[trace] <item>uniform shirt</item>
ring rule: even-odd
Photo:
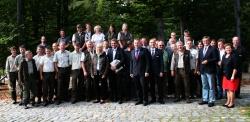
[[[57,66],[61,68],[64,68],[69,67],[69,58],[70,52],[66,50],[63,51],[63,52],[61,50],[57,51],[54,55],[54,57],[53,62],[57,62]]]
[[[33,57],[33,58],[35,61],[38,72],[40,68],[41,57],[42,59],[43,55],[38,55],[38,54]]]
[[[191,57],[190,61],[190,65],[191,69],[196,69],[196,64],[198,57],[198,50],[191,48],[190,51],[190,59]]]
[[[102,43],[105,39],[105,35],[102,33],[98,34],[94,34],[91,39],[92,43],[93,41],[96,46],[98,43]]]
[[[54,72],[55,71],[54,67],[54,63],[53,60],[54,56],[50,56],[50,57],[46,55],[41,58],[40,65],[43,65],[43,72]]]
[[[18,55],[17,55],[14,62],[17,68],[18,71],[19,69],[19,67],[21,63],[25,58],[25,55],[20,54]]]
[[[6,65],[5,70],[6,68],[6,73],[12,72],[16,72],[17,71],[17,67],[15,65],[15,60],[16,56],[14,57],[11,55],[7,57],[6,61]]]
[[[69,61],[70,65],[72,65],[71,69],[73,70],[78,69],[82,68],[81,67],[81,60],[82,52],[78,52],[74,51],[71,53],[70,53],[69,57]]]

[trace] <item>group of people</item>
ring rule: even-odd
[[[18,83],[21,101],[18,105],[23,105],[25,109],[29,108],[29,104],[36,106],[40,104],[44,106],[54,103],[58,105],[65,101],[69,101],[73,104],[79,101],[85,101],[103,104],[108,101],[117,102],[120,104],[129,100],[136,100],[135,105],[143,104],[145,106],[157,102],[164,105],[166,98],[173,94],[175,99],[174,102],[178,102],[184,99],[187,103],[191,103],[193,98],[201,98],[200,105],[208,104],[209,107],[213,107],[216,99],[222,99],[226,91],[227,102],[223,106],[230,108],[234,107],[235,93],[237,97],[240,97],[241,65],[244,60],[244,49],[240,44],[240,39],[236,36],[232,38],[232,44],[229,43],[225,44],[225,39],[214,40],[205,35],[196,47],[188,29],[184,31],[184,35],[177,40],[175,31],[171,33],[170,39],[166,42],[163,40],[152,38],[148,40],[144,37],[139,39],[133,39],[132,35],[128,30],[128,25],[124,23],[120,32],[116,33],[114,26],[110,25],[108,32],[104,35],[100,25],[95,26],[93,33],[90,24],[86,24],[85,29],[79,23],[76,27],[76,31],[71,38],[67,37],[64,30],[60,30],[60,37],[52,46],[47,45],[45,36],[41,36],[41,42],[37,47],[36,54],[34,57],[31,51],[26,49],[24,45],[19,46],[19,50],[20,54],[17,55],[17,50],[14,46],[10,48],[11,55],[6,59],[6,73],[8,74],[11,97],[15,105],[17,101],[16,83]],[[69,50],[72,45],[74,49],[71,53]]]

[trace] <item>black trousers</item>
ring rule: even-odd
[[[167,74],[168,79],[167,82],[167,95],[169,95],[174,94],[175,90],[175,85],[174,80],[175,82],[175,77],[171,76],[171,72],[169,71]]]
[[[35,102],[35,98],[37,95],[37,87],[36,89],[37,85],[37,81],[34,76],[34,74],[29,74],[23,84],[23,101],[26,106],[29,102]]]
[[[9,72],[9,84],[10,88],[9,91],[11,95],[11,99],[14,101],[16,101],[16,96],[17,98],[16,93],[16,84],[18,77],[18,73],[16,72]]]
[[[42,82],[43,82],[40,78],[40,76],[37,81],[37,93],[36,91],[38,100],[41,100],[42,95],[43,97],[42,88]],[[37,73],[39,74],[41,72],[38,71]]]
[[[147,79],[146,81],[144,76],[136,75],[133,79],[136,84],[137,90],[137,94],[139,102],[140,101],[148,102],[148,81]]]
[[[43,78],[44,78],[42,83],[43,97],[43,102],[45,102],[52,101],[52,100],[54,96],[54,91],[55,73],[53,72],[43,72]]]
[[[136,87],[135,83],[131,77],[130,76],[129,70],[128,70],[126,71],[125,72],[124,77],[125,81],[124,79],[125,85],[125,96],[127,99],[127,100],[136,98],[137,96],[136,91]]]
[[[106,96],[107,90],[107,82],[106,78],[102,78],[102,75],[99,74],[99,71],[97,71],[97,75],[94,76],[94,84],[95,94],[96,100],[104,100]]]
[[[242,71],[240,70],[238,70],[239,82],[238,88],[237,89],[235,93],[236,98],[237,97],[240,97],[241,84],[242,78]]]
[[[113,72],[115,71],[110,71],[109,81],[110,91],[110,96],[112,101],[116,101],[118,100],[122,101],[122,100],[125,95],[124,91],[125,85],[123,75],[124,72],[123,71],[119,71],[118,73]]]
[[[163,88],[164,90],[164,85],[162,80],[159,76],[159,74],[152,74],[150,77],[150,89],[152,100],[156,100],[155,85],[157,85],[157,88],[159,100],[163,100],[163,94],[164,96],[163,90],[164,92]]]
[[[94,86],[93,79],[89,74],[86,78],[85,76],[85,96],[87,101],[92,99],[94,97],[94,93],[92,92],[94,92],[93,87]]]
[[[80,91],[80,87],[81,89],[80,85],[82,85],[83,79],[82,70],[80,69],[74,69],[76,70],[72,70],[72,89],[71,93],[72,91],[71,96],[71,100],[77,100],[79,99]]]
[[[190,95],[190,85],[189,74],[185,73],[184,69],[178,69],[176,70],[175,83],[175,93],[177,98],[181,98],[180,97],[182,93],[182,89],[180,89],[182,85],[183,87],[184,85],[185,98],[188,99]]]
[[[68,91],[69,87],[70,75],[70,68],[68,67],[64,68],[57,68],[59,69],[58,73],[58,77],[57,90],[57,100],[61,101],[62,100],[66,100],[67,102],[68,98]]]

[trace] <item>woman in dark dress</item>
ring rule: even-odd
[[[226,90],[227,94],[227,101],[223,106],[228,108],[232,108],[234,107],[235,95],[235,91],[236,91],[239,84],[239,78],[237,74],[238,64],[236,55],[232,52],[232,45],[230,44],[226,44],[225,47],[225,54],[222,59],[221,65],[223,73],[223,89]]]

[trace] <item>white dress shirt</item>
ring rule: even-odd
[[[43,72],[54,72],[55,71],[54,64],[53,60],[54,56],[50,56],[50,57],[46,55],[42,57],[40,63],[42,66],[43,64],[42,70],[43,68]]]

